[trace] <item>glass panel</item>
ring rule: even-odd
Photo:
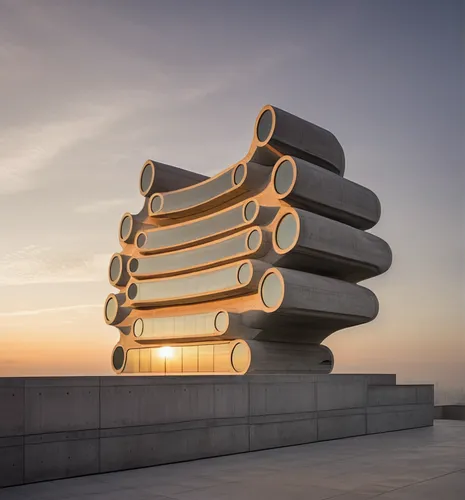
[[[110,267],[110,277],[111,281],[116,281],[118,278],[120,274],[121,270],[121,262],[120,257],[116,256],[111,260]]]
[[[214,344],[214,373],[231,373],[231,358],[230,343],[225,343],[223,344]]]
[[[123,219],[121,223],[120,230],[120,238],[124,240],[128,238],[130,234],[132,223],[131,216],[127,215]]]
[[[234,187],[232,176],[232,170],[229,169],[220,175],[214,178],[179,192],[164,193],[164,197],[162,213],[173,212],[197,206],[206,202],[228,191]]]
[[[229,314],[224,311],[222,311],[217,314],[214,321],[214,325],[215,329],[219,332],[224,332],[227,328],[229,323],[229,319],[228,315]]]
[[[160,355],[165,356],[166,364],[166,374],[178,373],[182,373],[182,347],[180,346],[178,347],[164,347],[160,348]]]
[[[152,168],[150,164],[147,164],[144,168],[141,177],[141,188],[142,192],[146,193],[149,189],[151,187],[152,181]]]
[[[120,346],[118,346],[114,351],[112,360],[114,368],[119,371],[123,366],[124,362],[124,349]]]
[[[261,296],[264,304],[268,307],[272,308],[277,306],[280,302],[283,295],[283,287],[281,281],[277,275],[273,273],[269,273],[265,278],[262,284],[261,292]]]
[[[150,349],[151,353],[151,373],[165,374],[166,371],[165,366],[165,357],[161,355],[160,354],[160,348],[152,348]]]
[[[158,195],[154,195],[156,196],[153,196],[150,202],[150,206],[151,210],[153,213],[157,213],[160,209],[162,205],[162,198]]]
[[[243,164],[239,164],[234,171],[234,183],[237,184],[241,183],[244,178],[245,174],[245,167]]]
[[[183,373],[198,373],[198,346],[182,346],[182,369]]]
[[[293,245],[296,239],[298,231],[298,224],[296,218],[293,214],[287,214],[279,221],[276,232],[276,242],[279,248],[283,250],[287,249]]]
[[[116,317],[118,310],[118,304],[117,299],[113,296],[111,296],[107,301],[105,307],[105,313],[106,319],[110,322],[114,321]]]
[[[150,301],[178,299],[185,297],[200,295],[225,289],[231,289],[235,288],[239,285],[237,277],[238,265],[234,265],[217,270],[191,275],[178,276],[168,279],[141,282],[131,284],[128,290],[128,296],[131,300],[142,301]]]
[[[204,265],[227,259],[234,256],[240,256],[251,252],[246,247],[248,233],[243,233],[223,241],[200,247],[158,255],[150,257],[142,257],[137,260],[137,267],[132,265],[134,261],[130,262],[131,271],[134,276],[140,276],[180,270]],[[259,231],[254,231],[254,239],[255,249],[260,239]],[[132,271],[135,267],[136,271]]]
[[[237,278],[239,282],[239,283],[244,284],[249,282],[251,278],[253,273],[253,269],[251,264],[249,263],[245,263],[240,266],[237,274]]]
[[[259,207],[258,206],[257,202],[253,201],[250,201],[245,205],[244,214],[246,221],[250,221],[254,218],[257,213]]]
[[[215,317],[217,312],[192,315],[188,315],[172,317],[159,317],[153,318],[137,319],[134,324],[133,330],[136,336],[139,336],[143,339],[149,339],[178,338],[217,334],[215,327]],[[222,318],[220,323],[222,333],[228,324],[227,312],[221,312]]]
[[[261,238],[260,237],[260,232],[257,230],[255,230],[251,232],[247,238],[247,244],[248,248],[252,251],[256,251],[259,247]]]
[[[143,373],[147,373],[151,372],[151,354],[150,349],[141,349],[139,350],[140,354],[140,372]]]
[[[201,345],[198,347],[199,357],[199,372],[204,372],[213,373],[213,345]]]
[[[261,116],[258,123],[257,128],[257,136],[260,142],[265,141],[270,133],[272,126],[272,113],[270,110],[266,110]]]
[[[173,226],[146,232],[146,240],[143,246],[145,250],[153,249],[166,248],[188,243],[194,240],[199,240],[223,233],[246,225],[243,216],[243,206],[242,204],[215,216],[204,219],[197,220],[187,224]],[[250,207],[256,212],[254,205]]]
[[[232,354],[232,364],[235,371],[239,372],[243,372],[248,369],[250,361],[250,355],[249,348],[246,344],[242,343],[238,343],[234,348]]]
[[[126,354],[126,363],[124,368],[124,372],[127,373],[139,373],[140,371],[139,367],[140,351],[139,349],[129,349]]]
[[[291,187],[294,181],[294,171],[293,166],[290,161],[286,160],[280,164],[277,168],[274,179],[274,186],[277,193],[282,194],[288,191]]]

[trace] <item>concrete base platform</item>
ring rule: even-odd
[[[433,425],[433,385],[398,386],[394,375],[252,375],[240,377],[118,377],[1,378],[0,383],[0,485],[5,486],[163,464],[375,433]]]

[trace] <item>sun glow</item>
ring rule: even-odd
[[[173,356],[173,348],[169,346],[164,346],[159,349],[159,356],[163,358],[172,358]]]

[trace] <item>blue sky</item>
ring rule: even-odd
[[[107,259],[118,248],[117,227],[122,212],[139,210],[142,201],[136,184],[142,163],[149,158],[212,175],[241,158],[248,148],[256,113],[268,102],[331,130],[343,144],[347,161],[346,177],[373,189],[381,199],[384,216],[373,232],[390,242],[395,262],[386,275],[366,283],[380,297],[381,313],[374,323],[335,334],[327,341],[335,354],[337,371],[396,371],[406,380],[434,380],[452,384],[464,371],[465,236],[464,93],[464,3],[457,1],[376,0],[276,1],[52,1],[0,0],[0,102],[0,225],[5,244],[0,259],[1,374],[109,373],[109,352],[117,339],[116,331],[102,323],[102,303],[111,288],[106,281]],[[73,351],[83,354],[70,362]]]

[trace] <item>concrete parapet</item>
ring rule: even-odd
[[[0,379],[0,486],[5,486],[169,463],[388,431],[433,425],[433,386],[395,386],[395,375],[337,375],[271,374],[238,376],[142,377],[136,376],[98,377],[21,378]]]

